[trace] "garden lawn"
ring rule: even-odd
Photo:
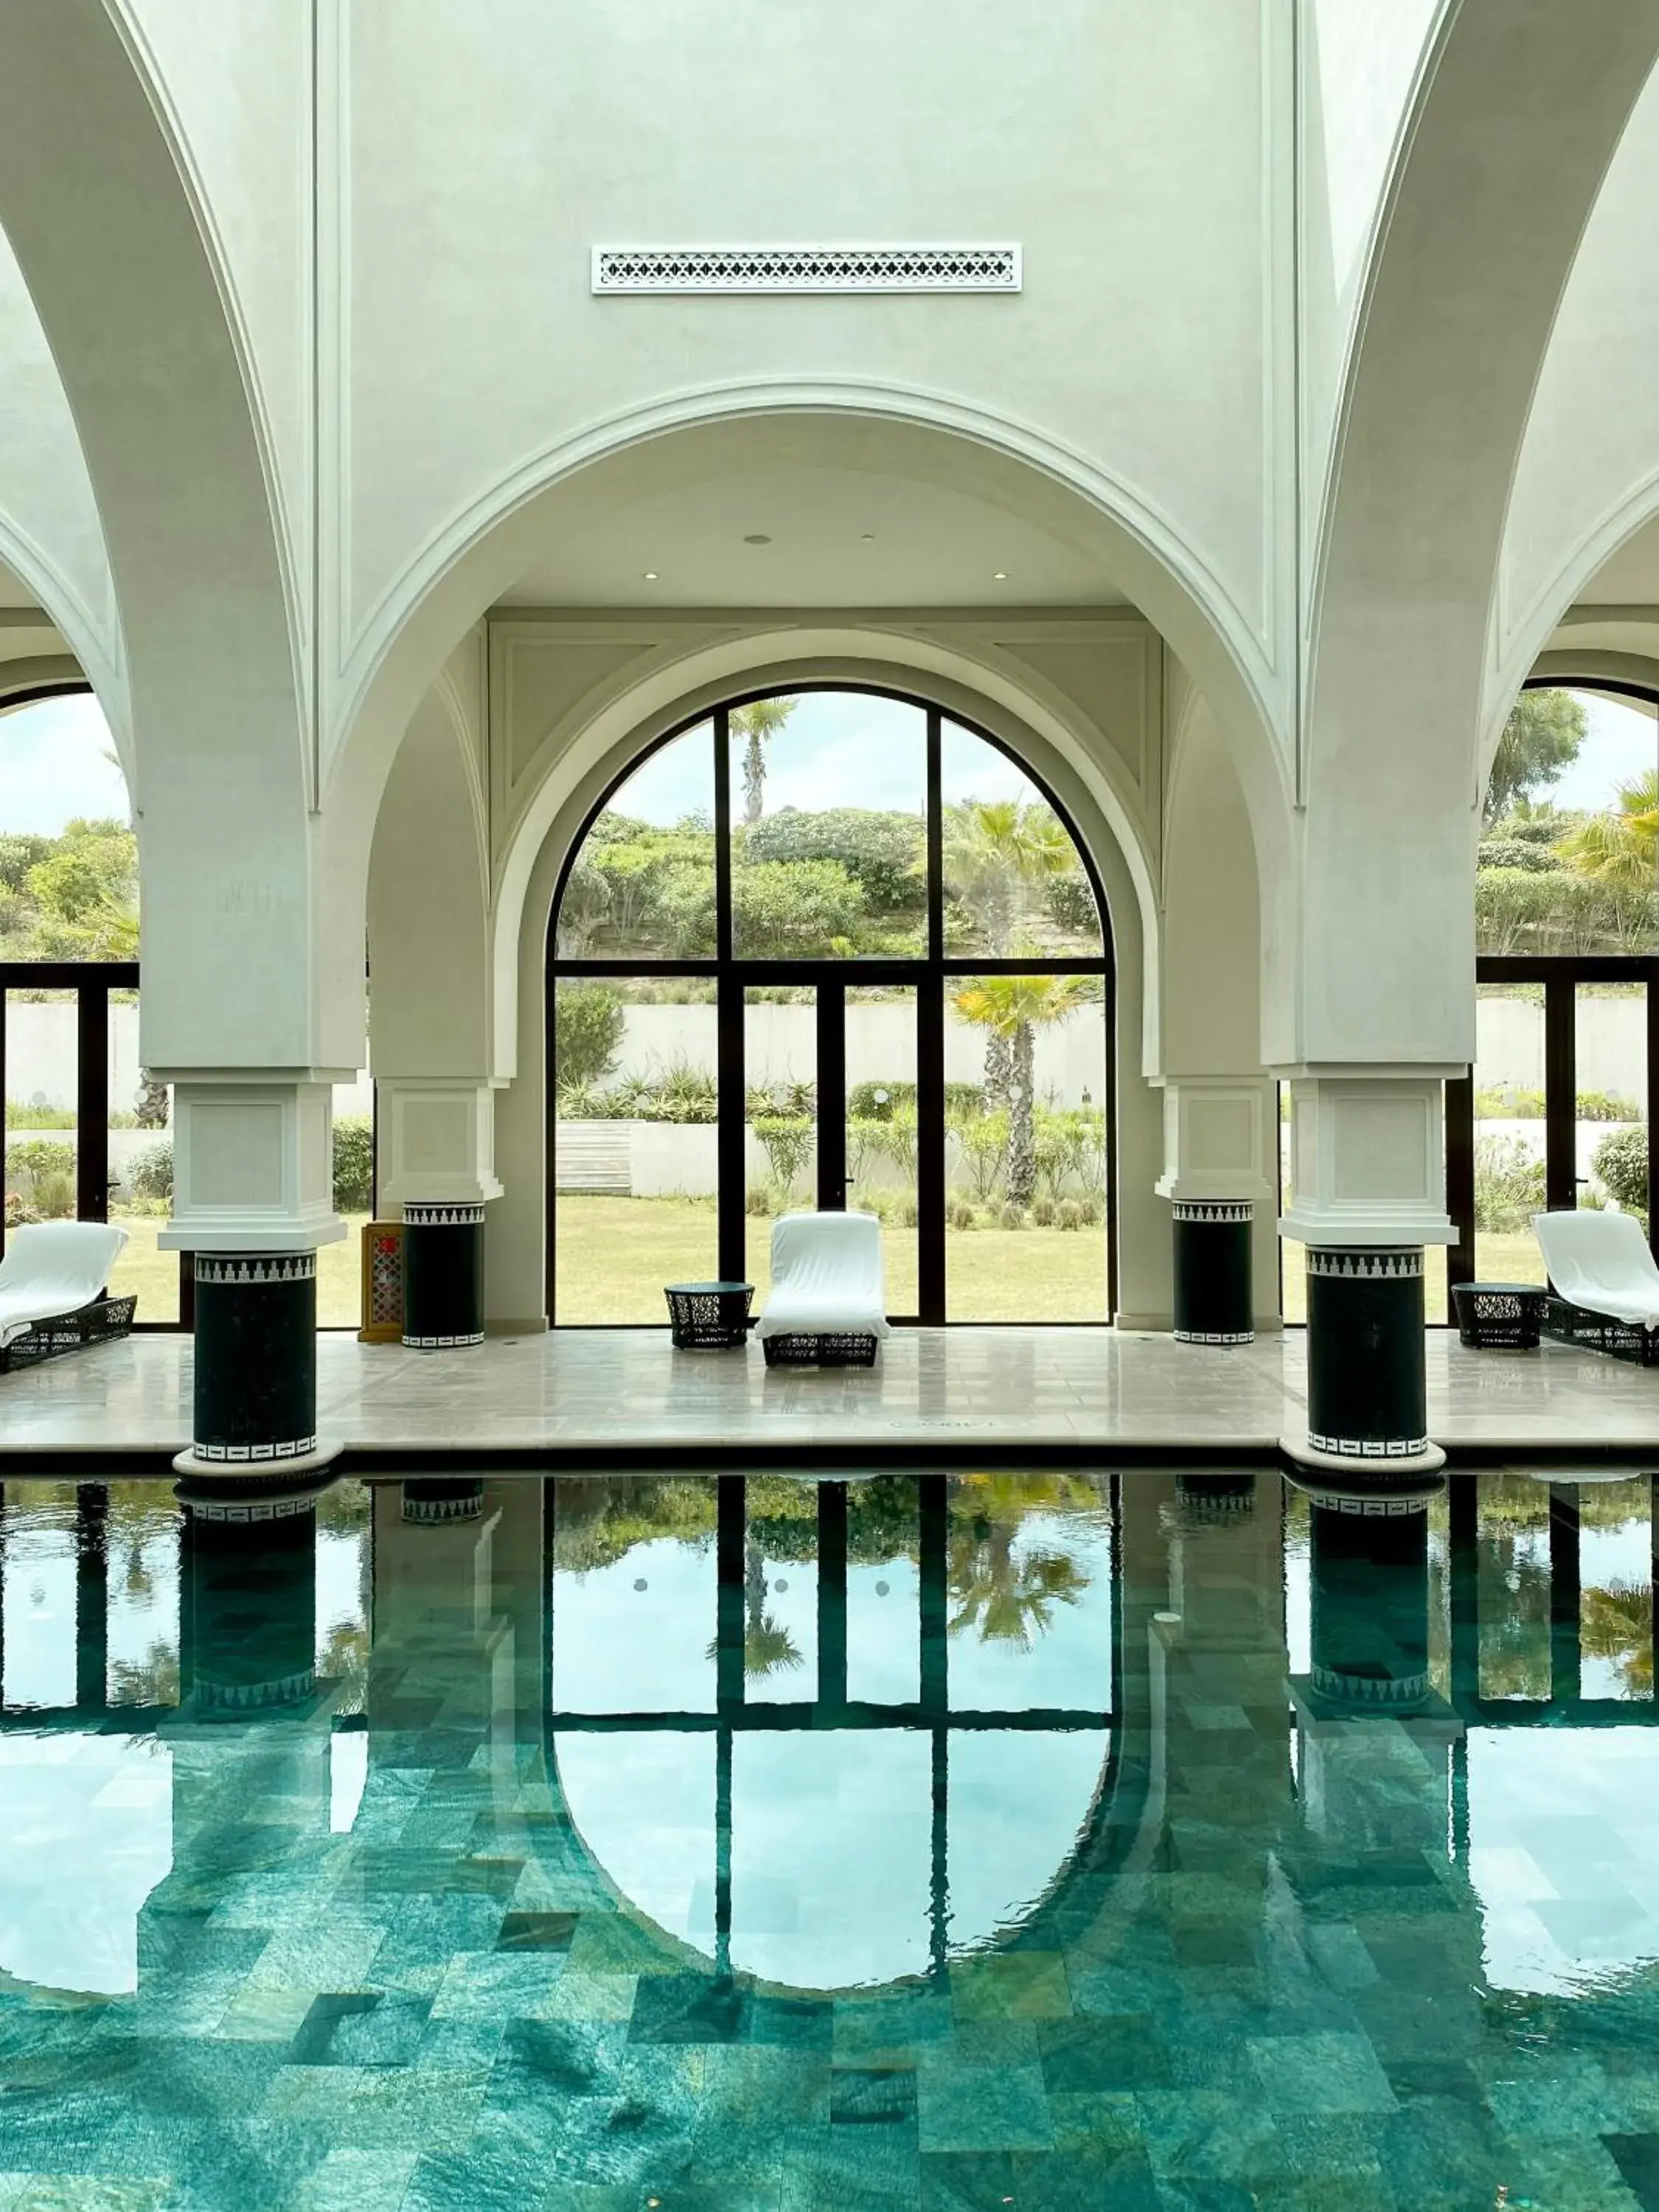
[[[717,1272],[715,1209],[713,1201],[562,1194],[556,1203],[556,1309],[559,1323],[666,1322],[664,1286],[673,1282],[712,1279]],[[1105,1237],[1098,1230],[983,1229],[947,1232],[948,1310],[953,1320],[1105,1321]],[[895,1223],[883,1226],[889,1305],[895,1312],[916,1310],[916,1233]],[[757,1285],[756,1309],[762,1304],[769,1279],[769,1222],[752,1216],[747,1224],[747,1279]]]
[[[109,1286],[113,1295],[137,1294],[137,1322],[176,1323],[179,1317],[179,1255],[157,1249],[157,1237],[166,1221],[155,1216],[137,1216],[117,1211],[111,1218],[128,1231],[128,1241],[112,1273]],[[318,1322],[319,1327],[360,1327],[361,1282],[360,1231],[367,1216],[345,1216],[348,1234],[344,1241],[321,1248],[318,1255]]]
[[[1543,1285],[1546,1277],[1535,1237],[1529,1227],[1521,1231],[1502,1233],[1476,1231],[1476,1276],[1482,1281]],[[1285,1244],[1283,1261],[1284,1317],[1287,1325],[1304,1323],[1306,1316],[1305,1249],[1298,1244]],[[1431,1247],[1425,1253],[1425,1314],[1429,1323],[1455,1320],[1447,1297],[1447,1252],[1444,1247]]]

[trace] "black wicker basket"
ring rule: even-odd
[[[730,1349],[745,1345],[754,1287],[747,1283],[713,1282],[665,1286],[665,1294],[670,1311],[672,1346],[677,1349]]]
[[[1578,1307],[1551,1293],[1547,1299],[1542,1323],[1543,1333],[1555,1340],[1645,1366],[1659,1363],[1659,1332]]]
[[[872,1332],[778,1334],[762,1340],[766,1365],[872,1366],[876,1360],[878,1340]]]
[[[1547,1293],[1542,1287],[1521,1285],[1475,1283],[1453,1285],[1451,1291],[1462,1344],[1478,1349],[1533,1350],[1538,1348]]]
[[[0,1373],[31,1366],[61,1355],[126,1335],[131,1330],[137,1303],[136,1294],[111,1298],[107,1295],[70,1314],[40,1321],[0,1351]]]

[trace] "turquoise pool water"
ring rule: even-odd
[[[1659,2207],[1659,1735],[1654,1731],[1651,1483],[1464,1474],[1431,1497],[1309,1498],[1280,1475],[1024,1474],[340,1484],[246,1522],[203,1517],[160,1482],[4,1485],[0,1587],[0,2207],[370,2212],[1018,2207],[1141,2212],[1484,2212],[1498,2202],[1581,2212]]]

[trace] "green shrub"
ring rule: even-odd
[[[625,1022],[623,997],[612,986],[599,983],[559,981],[555,993],[554,1068],[556,1083],[561,1090],[599,1084],[614,1071]]]
[[[9,1097],[5,1103],[5,1126],[7,1129],[52,1130],[73,1129],[76,1125],[76,1115],[74,1109],[33,1105]]]
[[[916,1089],[915,1083],[895,1080],[864,1081],[850,1086],[847,1096],[848,1117],[868,1121],[888,1121],[899,1104],[915,1103]]]
[[[915,1230],[919,1224],[919,1204],[914,1197],[906,1197],[901,1202],[899,1207],[899,1218],[903,1227],[908,1230]]]
[[[1103,1217],[1103,1199],[1091,1192],[1086,1192],[1072,1202],[1076,1206],[1079,1227],[1093,1228],[1099,1225]]]
[[[34,1210],[45,1219],[74,1218],[77,1210],[77,1193],[74,1175],[54,1171],[34,1177],[33,1194]]]
[[[1068,1198],[1060,1201],[1055,1211],[1055,1224],[1060,1231],[1073,1231],[1079,1230],[1083,1224],[1081,1208],[1076,1200]]]
[[[771,1088],[751,1085],[746,1091],[745,1111],[751,1122],[765,1116],[781,1116],[790,1119],[815,1116],[817,1108],[817,1086],[814,1081],[786,1082]]]
[[[1477,864],[1480,868],[1513,868],[1532,872],[1546,872],[1557,865],[1550,851],[1538,843],[1504,836],[1484,840],[1479,847]]]
[[[1036,1198],[1032,1204],[1030,1216],[1033,1225],[1042,1228],[1052,1227],[1055,1221],[1056,1204],[1053,1198],[1045,1194]]]
[[[838,941],[854,941],[864,916],[865,901],[860,886],[842,864],[830,860],[800,860],[741,864],[732,869],[732,900],[735,943],[745,957],[763,958],[821,957],[835,953]],[[699,952],[705,931],[700,908],[693,923]],[[697,957],[689,946],[681,957]]]
[[[975,1199],[981,1204],[988,1203],[994,1195],[1005,1170],[1009,1139],[1009,1115],[1005,1109],[957,1125],[956,1133],[963,1174]]]
[[[336,1212],[345,1214],[367,1214],[372,1212],[374,1201],[374,1145],[372,1120],[367,1116],[345,1116],[334,1121],[332,1134],[332,1202]]]
[[[1533,1157],[1524,1139],[1489,1135],[1478,1138],[1475,1146],[1475,1219],[1477,1228],[1496,1233],[1510,1233],[1525,1229],[1532,1213],[1544,1210],[1546,1200],[1544,1161]]]
[[[1099,918],[1093,895],[1085,874],[1079,869],[1067,869],[1048,878],[1043,886],[1044,903],[1050,918],[1059,928],[1072,935],[1093,939],[1099,935]]]
[[[957,1200],[949,1206],[947,1216],[950,1227],[953,1230],[962,1231],[973,1230],[978,1226],[978,1216],[974,1206],[963,1200]]]
[[[1598,1144],[1592,1158],[1592,1169],[1621,1209],[1644,1216],[1649,1206],[1648,1132],[1645,1124],[1611,1133]]]
[[[1026,1218],[1024,1209],[1010,1200],[1003,1205],[997,1217],[998,1225],[1007,1231],[1022,1231],[1026,1225]]]
[[[1489,1086],[1476,1091],[1474,1109],[1476,1120],[1499,1119],[1542,1120],[1545,1115],[1545,1094],[1541,1089]]]
[[[718,1116],[718,1088],[715,1076],[707,1069],[678,1058],[665,1069],[657,1085],[643,1117],[682,1125],[705,1125],[715,1122]]]
[[[751,1123],[756,1136],[766,1153],[773,1175],[780,1188],[791,1192],[812,1152],[817,1127],[811,1118],[772,1115],[754,1117]]]
[[[170,1205],[173,1196],[174,1172],[173,1149],[171,1141],[159,1142],[135,1154],[128,1165],[125,1180],[129,1192],[137,1199],[155,1205]]]
[[[1577,1118],[1583,1121],[1636,1123],[1641,1120],[1641,1109],[1635,1101],[1621,1096],[1603,1091],[1583,1091],[1578,1093],[1575,1101]]]
[[[76,1157],[74,1146],[39,1138],[8,1145],[5,1152],[5,1179],[26,1185],[35,1193],[43,1179],[58,1176],[68,1176],[72,1186],[75,1176]]]
[[[920,907],[926,896],[921,825],[915,815],[844,807],[815,813],[787,806],[750,825],[744,833],[742,852],[744,864],[820,862],[835,863],[860,887],[865,903],[874,912]]]

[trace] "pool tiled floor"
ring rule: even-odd
[[[186,1519],[163,1483],[6,1484],[0,1536],[0,2206],[106,2212],[815,2212],[829,2206],[1236,2212],[1486,2212],[1499,2198],[1547,2212],[1650,2212],[1659,2204],[1659,1850],[1653,1845],[1652,1486],[1463,1474],[1421,1512],[1304,1495],[1278,1475],[1194,1474],[884,1476],[866,1483],[661,1478],[483,1483],[475,1518],[411,1523],[399,1483],[339,1483],[273,1529]]]

